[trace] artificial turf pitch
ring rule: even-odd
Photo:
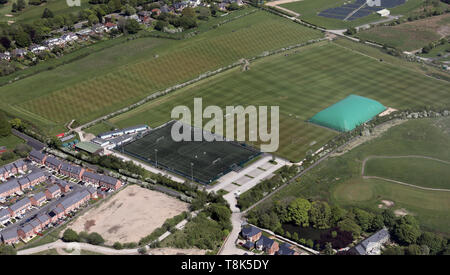
[[[192,179],[203,184],[209,184],[228,172],[241,166],[260,154],[260,152],[248,146],[229,141],[181,141],[177,142],[172,139],[171,132],[172,127],[175,121],[171,122],[152,130],[146,135],[119,148],[117,150],[148,163],[158,166],[187,178]],[[198,129],[191,127],[192,136]]]

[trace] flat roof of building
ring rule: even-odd
[[[103,149],[102,147],[97,144],[90,142],[80,142],[75,145],[75,147],[78,149],[85,151],[89,153],[95,153],[98,151]]]

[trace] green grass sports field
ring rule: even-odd
[[[81,123],[90,121],[100,116],[129,105],[159,90],[191,79],[201,74],[235,62],[242,58],[255,56],[264,52],[322,37],[319,32],[265,12],[256,12],[225,24],[213,30],[183,41],[146,38],[130,41],[97,53],[90,55],[88,59],[82,59],[47,72],[43,72],[0,88],[0,106],[12,114],[17,114],[54,133],[63,130],[62,125],[73,119]]]
[[[144,123],[154,127],[169,121],[172,107],[179,105],[193,106],[193,97],[201,97],[204,105],[217,105],[223,107],[227,105],[249,105],[280,106],[280,146],[277,154],[293,161],[298,161],[304,158],[308,150],[316,150],[338,133],[307,123],[308,119],[321,110],[352,94],[368,97],[376,100],[388,107],[399,108],[450,103],[450,91],[446,82],[433,79],[408,68],[393,65],[387,62],[383,62],[334,42],[322,42],[290,51],[287,55],[285,53],[264,58],[252,63],[249,71],[243,72],[238,68],[226,72],[145,104],[135,109],[111,119],[112,124],[122,127]]]

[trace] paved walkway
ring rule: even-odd
[[[55,242],[28,249],[20,250],[16,253],[19,255],[28,255],[33,254],[52,249],[61,249],[74,250],[74,252],[68,254],[76,255],[81,250],[86,250],[99,253],[111,255],[132,255],[139,254],[137,249],[126,249],[118,250],[111,248],[101,246],[97,246],[85,243],[66,243],[61,240],[54,241]]]

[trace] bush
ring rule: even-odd
[[[132,249],[137,247],[138,245],[138,244],[134,242],[129,242],[131,243],[125,243],[123,244],[123,248]]]
[[[123,247],[121,243],[120,242],[116,242],[113,244],[113,248],[119,250],[121,250]]]
[[[87,239],[88,243],[92,244],[93,245],[99,245],[104,243],[105,241],[101,235],[96,232],[92,232],[88,237]]]
[[[23,158],[28,156],[29,152],[31,151],[31,147],[26,144],[18,144],[14,149],[14,153]]]
[[[15,156],[15,154],[13,152],[9,151],[5,152],[1,154],[1,159],[5,161],[13,159]]]
[[[66,229],[64,233],[63,234],[62,240],[65,242],[78,242],[80,241],[80,237],[79,236],[74,230],[70,229]]]
[[[87,232],[83,231],[78,234],[81,242],[88,242],[89,234]]]
[[[147,253],[147,249],[145,247],[141,247],[138,249],[138,253],[143,255]]]

